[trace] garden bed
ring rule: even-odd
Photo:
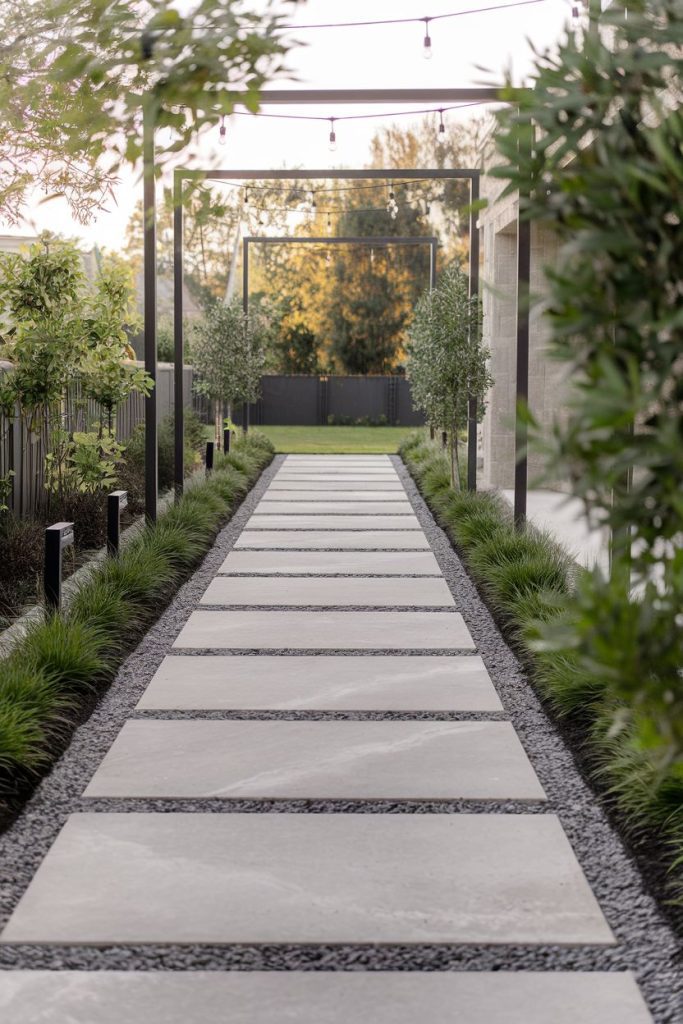
[[[9,656],[0,662],[0,821],[8,823],[68,743],[75,726],[87,717],[125,656],[163,610],[174,593],[211,544],[220,526],[227,520],[273,456],[272,445],[260,435],[252,434],[237,441],[230,455],[217,455],[214,472],[203,482],[191,488],[152,525],[146,527],[124,547],[118,557],[99,563],[65,609],[31,626]]]
[[[566,611],[580,569],[554,540],[530,527],[524,535],[516,532],[509,507],[502,497],[492,492],[455,491],[451,486],[449,462],[437,445],[418,432],[403,443],[400,453],[435,517],[448,535],[495,618],[566,737],[576,757],[621,832],[627,836],[631,850],[646,868],[660,895],[680,925],[683,882],[683,779],[676,767],[662,769],[637,742],[627,724],[618,732],[613,727],[615,708],[606,688],[586,673],[570,655],[538,648],[539,624],[559,620]]]

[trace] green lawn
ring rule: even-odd
[[[260,426],[255,428],[270,439],[278,453],[296,453],[301,454],[324,453],[363,453],[367,454],[388,453],[395,453],[403,439],[416,429],[412,427],[310,426]]]

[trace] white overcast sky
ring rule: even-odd
[[[433,57],[429,62],[422,58],[423,26],[416,24],[304,31],[297,36],[305,44],[290,51],[288,63],[297,81],[281,80],[270,87],[309,88],[397,88],[454,87],[489,84],[502,79],[505,69],[511,69],[515,80],[522,83],[533,59],[530,43],[542,50],[554,46],[571,14],[569,0],[542,0],[534,5],[476,14],[435,22],[431,27]],[[327,148],[328,124],[274,120],[256,117],[231,117],[227,145],[217,147],[217,128],[202,144],[203,162],[238,168],[362,166],[367,162],[369,141],[384,118],[342,123],[337,124],[338,151],[332,155]],[[493,5],[507,0],[311,0],[300,4],[289,20],[300,23],[428,16]],[[81,238],[85,244],[117,248],[123,244],[126,221],[142,188],[132,173],[117,188],[117,203],[86,227],[74,223],[59,200],[33,209],[30,221],[11,232],[25,234],[47,229]],[[322,109],[310,107],[276,108],[278,113],[337,114],[371,112],[379,115],[392,109],[383,107]],[[399,123],[410,123],[411,117],[403,117]],[[11,230],[0,224],[0,232]]]

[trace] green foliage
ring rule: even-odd
[[[680,616],[683,605],[683,554],[679,546],[683,523],[683,322],[680,299],[683,259],[679,233],[683,211],[683,115],[678,108],[677,84],[683,71],[683,11],[679,0],[618,0],[605,11],[593,0],[592,17],[601,19],[602,30],[568,36],[557,56],[538,56],[532,89],[522,94],[507,90],[516,106],[500,116],[502,130],[497,141],[506,163],[495,172],[508,180],[508,191],[520,189],[522,215],[554,228],[562,245],[558,265],[548,269],[551,353],[566,365],[573,387],[565,414],[550,437],[535,439],[549,457],[549,472],[566,477],[594,521],[611,527],[615,541],[611,581],[596,571],[579,589],[571,628],[544,634],[545,642],[575,654],[584,672],[604,680],[620,714],[612,726],[630,731],[663,771],[683,762],[683,639]],[[531,145],[531,125],[538,135]]]
[[[279,371],[286,374],[317,374],[320,370],[319,340],[315,332],[303,324],[292,324],[284,328],[277,344],[277,348],[279,359]]]
[[[173,0],[40,0],[18,0],[0,5],[0,31],[3,43],[0,55],[0,204],[6,217],[18,220],[25,202],[37,186],[47,194],[65,197],[77,218],[84,221],[104,205],[123,165],[137,163],[142,151],[141,112],[145,96],[156,125],[167,130],[158,134],[158,158],[162,161],[184,150],[198,130],[231,112],[239,95],[249,110],[256,111],[261,86],[280,71],[287,44],[282,31],[282,13],[255,13],[241,0],[201,0],[180,10]]]
[[[119,555],[98,565],[64,612],[47,616],[44,622],[33,626],[11,656],[0,663],[0,769],[3,792],[24,795],[33,778],[54,760],[75,725],[75,716],[83,705],[84,695],[110,681],[123,654],[135,643],[151,619],[155,618],[185,575],[209,547],[220,524],[233,510],[236,502],[272,458],[273,448],[261,435],[237,440],[234,453],[248,464],[248,476],[228,466],[214,471],[209,480],[192,488],[162,516],[123,547]]]
[[[195,324],[192,343],[194,365],[197,375],[194,390],[217,403],[238,404],[255,401],[258,396],[264,360],[263,336],[267,326],[260,316],[245,315],[240,301],[236,299],[229,303],[215,302],[209,305],[202,320]]]
[[[673,888],[683,888],[683,774],[679,763],[662,764],[660,744],[642,742],[649,726],[638,705],[634,707],[615,695],[614,681],[605,665],[621,665],[625,675],[633,672],[632,659],[645,682],[654,668],[643,658],[643,650],[657,650],[655,665],[659,671],[664,657],[671,659],[672,670],[682,663],[683,653],[653,618],[641,619],[650,602],[625,606],[620,592],[615,594],[614,616],[631,609],[617,629],[608,612],[603,620],[590,619],[592,604],[582,605],[593,584],[591,575],[573,565],[569,556],[550,539],[532,529],[523,535],[515,531],[509,506],[496,494],[457,491],[448,486],[441,449],[418,432],[406,441],[400,451],[435,515],[459,549],[467,567],[531,675],[533,682],[555,713],[576,723],[585,739],[593,775],[618,810],[628,831],[636,835],[647,829],[661,843],[663,860],[671,866]],[[601,656],[591,666],[576,643],[577,618],[587,616],[581,627],[595,631],[595,646]],[[618,653],[602,649],[616,638],[620,646]],[[655,637],[645,644],[643,632],[652,628]],[[562,643],[547,640],[549,635],[565,637]]]
[[[410,334],[407,370],[410,380],[414,405],[424,412],[430,425],[448,433],[451,457],[451,481],[458,486],[460,481],[459,433],[467,426],[468,398],[475,397],[481,405],[493,381],[487,367],[490,352],[482,345],[482,315],[479,297],[470,297],[468,280],[457,263],[452,263],[443,273],[437,287],[424,293],[417,306]]]

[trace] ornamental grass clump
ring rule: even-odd
[[[47,615],[43,622],[32,626],[11,656],[0,662],[0,787],[12,800],[28,793],[39,773],[49,766],[67,742],[79,713],[92,704],[97,691],[109,682],[126,651],[138,640],[150,622],[158,616],[178,585],[210,545],[218,529],[273,455],[273,448],[260,435],[237,441],[237,454],[245,453],[248,475],[227,464],[190,489],[152,525],[145,526],[117,555],[95,566],[90,577],[62,612]]]

